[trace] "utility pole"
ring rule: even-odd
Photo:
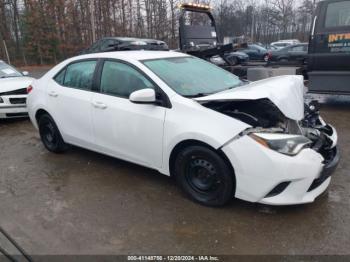
[[[254,8],[252,8],[252,19],[251,34],[251,41],[254,42],[255,25],[255,19],[254,12]]]
[[[96,40],[96,36],[95,25],[95,7],[94,0],[90,0],[90,6],[91,22],[92,38],[93,44]]]

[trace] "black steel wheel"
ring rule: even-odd
[[[51,116],[47,114],[45,114],[40,117],[39,122],[39,131],[41,139],[43,143],[47,150],[51,152],[57,153],[61,153],[67,150],[68,149],[68,145],[64,142],[62,137],[57,127],[57,126]]]
[[[174,168],[174,174],[179,185],[191,198],[200,203],[209,206],[222,206],[234,198],[234,176],[232,168],[229,165],[218,153],[204,146],[190,146],[181,151],[176,158]]]

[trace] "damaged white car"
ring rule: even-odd
[[[34,79],[27,76],[28,72],[21,73],[11,66],[0,60],[0,119],[9,118],[28,117],[28,114],[26,106],[27,90],[28,86],[32,83]]]
[[[85,55],[64,61],[34,83],[28,98],[28,107],[31,120],[38,129],[45,147],[52,152],[62,152],[71,144],[152,168],[166,175],[173,175],[181,187],[191,198],[203,204],[213,206],[223,205],[235,197],[243,200],[274,205],[289,205],[313,202],[330,184],[330,175],[335,169],[339,160],[336,130],[322,120],[315,105],[305,106],[303,96],[304,88],[302,76],[282,76],[252,83],[244,83],[235,76],[205,61],[186,55],[173,52],[128,51]]]

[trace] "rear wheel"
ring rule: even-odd
[[[174,174],[179,185],[192,199],[204,205],[211,206],[221,206],[229,202],[234,196],[234,175],[232,169],[218,153],[204,146],[189,146],[179,153],[176,158],[174,168]]]
[[[288,63],[288,59],[286,58],[281,58],[280,57],[279,62],[283,64]]]
[[[238,58],[233,56],[234,57],[230,57],[228,60],[231,66],[237,65],[239,62]]]
[[[263,58],[264,61],[267,62],[269,61],[269,56],[267,53]]]
[[[68,146],[64,141],[59,131],[57,126],[51,116],[47,114],[45,114],[40,117],[39,122],[39,131],[41,139],[43,143],[47,150],[51,152],[57,153],[61,153],[67,150]]]

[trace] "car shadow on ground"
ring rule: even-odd
[[[73,146],[72,146],[67,154],[79,155],[89,159],[93,159],[93,161],[98,163],[98,166],[104,166],[116,172],[120,176],[125,176],[123,177],[119,177],[119,181],[125,179],[136,179],[143,182],[139,183],[141,188],[144,184],[151,185],[152,188],[157,188],[157,191],[164,192],[168,192],[172,197],[167,200],[164,200],[164,202],[170,201],[183,202],[184,205],[188,205],[190,201],[192,205],[197,205],[198,209],[206,208],[214,211],[215,212],[226,211],[250,213],[252,215],[260,214],[265,215],[275,215],[299,212],[304,212],[311,208],[313,204],[285,206],[271,206],[258,203],[253,203],[237,199],[232,199],[227,205],[220,207],[211,207],[203,206],[198,203],[193,202],[176,184],[175,179],[162,174],[155,170],[118,159]],[[322,201],[322,199],[327,198],[327,193],[325,193],[316,200]],[[133,186],[133,192],[137,193],[141,190]],[[123,174],[125,170],[127,170],[127,174]]]

